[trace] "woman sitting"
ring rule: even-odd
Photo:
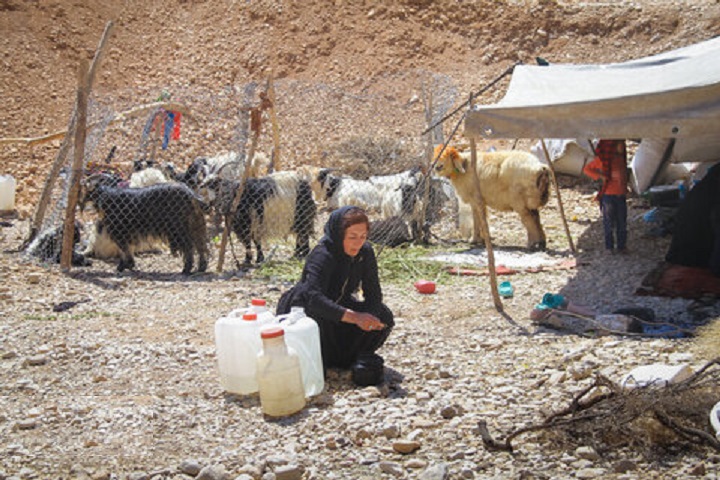
[[[373,248],[367,241],[369,230],[369,221],[365,212],[360,207],[348,206],[336,210],[331,214],[324,228],[324,236],[306,259],[300,282],[282,295],[278,304],[277,314],[289,313],[291,306],[302,306],[307,315],[315,320],[319,327],[324,367],[352,368],[354,381],[361,385],[380,384],[383,380],[383,360],[374,352],[383,345],[394,325],[393,313],[382,302],[382,293],[378,276],[378,266]]]

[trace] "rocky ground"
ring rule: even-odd
[[[297,415],[276,422],[263,418],[257,397],[226,396],[218,384],[213,329],[216,318],[258,296],[275,305],[287,282],[232,270],[181,277],[175,264],[154,274],[118,273],[102,262],[63,275],[56,267],[29,262],[14,251],[22,242],[44,178],[60,141],[28,147],[21,142],[0,144],[1,174],[11,173],[19,182],[17,215],[2,218],[0,276],[0,478],[184,479],[565,478],[720,478],[720,458],[715,451],[680,448],[609,447],[591,437],[563,444],[534,433],[516,438],[514,454],[491,452],[483,446],[477,426],[483,419],[497,438],[563,407],[600,372],[617,381],[634,366],[657,362],[701,366],[715,354],[686,339],[608,336],[588,338],[536,328],[527,316],[544,292],[560,292],[600,312],[631,305],[652,308],[661,319],[691,327],[717,317],[716,306],[689,300],[634,296],[644,276],[663,258],[669,239],[644,236],[646,203],[636,197],[630,200],[630,255],[610,256],[601,249],[599,216],[589,183],[561,178],[563,200],[577,250],[577,268],[512,275],[515,297],[504,300],[504,315],[495,310],[486,277],[444,277],[435,295],[419,295],[412,287],[415,277],[384,284],[386,301],[396,314],[398,325],[381,352],[388,368],[386,385],[356,389],[345,372],[330,372],[325,391]],[[0,98],[0,137],[32,137],[64,129],[72,107],[78,58],[91,56],[107,19],[115,19],[117,28],[97,80],[97,98],[118,110],[152,100],[165,87],[217,101],[226,86],[263,82],[272,66],[282,89],[279,112],[290,166],[323,159],[324,141],[341,142],[345,132],[374,135],[381,131],[398,140],[416,141],[424,123],[416,72],[440,73],[462,96],[484,85],[518,59],[530,61],[537,55],[556,62],[621,61],[682,46],[720,34],[720,6],[715,2],[398,2],[391,7],[351,2],[175,2],[163,4],[0,0]],[[185,160],[203,151],[227,149],[234,121],[225,110],[217,125],[204,112],[197,127],[189,127],[177,147]],[[493,214],[490,220],[499,251],[522,244],[523,233],[514,217]],[[570,256],[554,200],[542,213],[554,260]],[[138,142],[136,131],[125,132],[132,146]]]

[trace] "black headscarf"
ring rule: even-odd
[[[350,258],[344,251],[343,242],[344,244],[343,218],[346,213],[354,209],[359,209],[359,207],[351,206],[345,206],[333,211],[327,221],[324,228],[324,235],[319,242],[325,245],[329,252],[339,259],[346,260]]]

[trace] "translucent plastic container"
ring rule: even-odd
[[[262,341],[262,350],[258,356],[256,371],[261,407],[264,414],[273,417],[280,417],[293,414],[303,409],[305,405],[305,397],[300,368],[300,362],[296,353],[286,345],[283,328],[279,327],[265,328],[261,333]]]
[[[711,425],[715,431],[717,440],[720,441],[720,401],[711,409],[710,416],[710,421]]]
[[[258,354],[261,350],[260,325],[255,312],[245,313],[242,317],[230,316],[219,318],[215,324],[215,336],[221,387],[227,392],[240,395],[247,395],[258,391],[258,386],[256,378],[256,367]]]
[[[15,209],[15,203],[16,181],[11,175],[0,175],[0,211],[11,211]]]
[[[289,314],[278,317],[279,323],[285,332],[285,338],[287,345],[295,351],[299,357],[305,394],[308,397],[321,393],[324,388],[324,376],[319,329],[317,323],[311,318],[306,315],[302,307],[292,307]]]

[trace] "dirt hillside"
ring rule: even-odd
[[[63,273],[57,265],[32,260],[15,251],[27,236],[28,222],[61,140],[29,145],[1,139],[40,136],[64,129],[74,107],[78,63],[91,58],[108,20],[115,24],[93,91],[91,114],[100,119],[104,108],[117,112],[155,100],[163,89],[188,101],[197,120],[184,123],[182,137],[166,152],[182,163],[197,155],[231,149],[239,117],[232,104],[253,81],[260,85],[274,72],[282,143],[288,165],[335,162],[334,149],[350,136],[387,137],[398,144],[420,144],[424,124],[422,83],[436,80],[455,107],[518,61],[587,62],[623,61],[684,46],[720,35],[720,1],[573,2],[505,0],[296,1],[248,0],[0,0],[0,174],[12,174],[18,181],[18,216],[2,217],[0,233],[0,479],[148,480],[535,479],[651,479],[720,478],[718,450],[699,446],[660,427],[652,415],[659,396],[634,406],[645,413],[635,422],[618,421],[613,413],[591,421],[592,433],[530,432],[515,438],[513,454],[487,449],[481,437],[480,422],[500,441],[516,429],[544,421],[549,413],[566,409],[581,390],[587,392],[599,374],[616,382],[638,365],[687,363],[696,371],[717,354],[717,341],[705,344],[667,334],[580,336],[538,326],[528,316],[545,292],[559,293],[601,313],[625,307],[650,308],[662,327],[695,328],[720,317],[720,306],[714,297],[691,299],[634,295],[644,278],[664,257],[670,238],[646,235],[647,201],[634,196],[629,200],[629,255],[611,255],[603,249],[601,213],[592,199],[597,189],[590,182],[562,176],[559,183],[577,255],[571,255],[557,202],[551,201],[541,214],[548,237],[547,268],[529,268],[523,246],[526,232],[515,215],[491,212],[489,218],[496,254],[525,261],[510,278],[515,293],[498,313],[485,275],[440,275],[436,295],[420,295],[413,286],[419,275],[412,249],[386,249],[381,256],[394,278],[383,278],[383,299],[395,314],[395,328],[380,352],[385,359],[386,381],[380,387],[355,388],[348,372],[329,369],[323,393],[312,398],[301,413],[275,422],[265,419],[257,396],[228,395],[220,385],[214,327],[217,319],[261,296],[272,308],[291,283],[285,270],[302,266],[277,253],[282,276],[236,266],[228,255],[223,271],[216,272],[216,253],[206,273],[179,275],[181,260],[165,253],[138,255],[137,271],[116,272],[116,263],[93,259],[93,265]],[[670,402],[672,413],[686,413],[697,431],[708,429],[708,403],[717,401],[717,381],[705,394]],[[112,143],[136,147],[142,123],[111,128],[92,159],[102,158]],[[455,253],[461,246],[435,245],[424,253]],[[497,101],[503,89],[489,90],[481,102]]]
[[[3,63],[0,72],[0,138],[35,137],[65,129],[74,104],[79,59],[91,60],[107,21],[114,21],[114,30],[94,86],[94,95],[133,105],[150,102],[163,90],[200,90],[219,93],[229,86],[266,81],[271,68],[278,81],[316,82],[351,96],[371,93],[387,100],[387,107],[373,106],[364,123],[396,137],[419,138],[421,128],[405,121],[406,112],[394,107],[416,100],[421,86],[417,71],[442,74],[454,83],[459,101],[488,83],[516,61],[533,62],[538,55],[552,62],[603,62],[622,61],[691,44],[720,34],[720,4],[716,2],[652,1],[625,2],[487,1],[399,1],[386,5],[381,2],[317,1],[302,2],[260,1],[128,1],[122,2],[46,0],[0,0],[0,57]],[[0,143],[0,173],[16,176],[21,217],[26,215],[39,194],[43,177],[60,144],[58,140],[29,147],[22,143]],[[278,113],[286,146],[306,142],[315,119],[336,108],[324,99],[287,93],[277,103],[294,106]],[[211,149],[216,117],[201,127],[205,134],[189,138],[183,148],[189,159],[202,148]],[[340,141],[327,130],[343,131],[342,118],[323,128],[316,143]],[[488,103],[503,93],[495,88],[479,100]],[[415,113],[422,118],[422,106],[417,104]],[[292,165],[306,161],[290,158]]]

